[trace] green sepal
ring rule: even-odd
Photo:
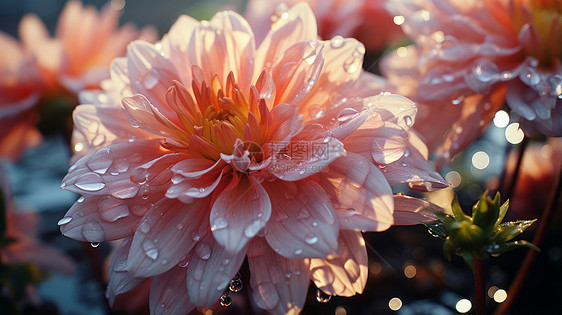
[[[486,246],[486,251],[491,254],[501,254],[507,252],[516,248],[525,247],[533,249],[539,252],[542,251],[537,246],[530,242],[523,240],[520,240],[516,241],[498,244],[493,244]]]
[[[509,241],[517,236],[521,234],[530,226],[537,220],[535,219],[533,220],[525,220],[511,221],[500,224],[497,228],[497,230],[493,238],[494,242],[504,242]]]
[[[497,192],[493,200],[487,197],[487,190],[481,197],[478,203],[473,207],[472,220],[474,224],[480,227],[487,233],[492,230],[499,216],[500,202],[500,196]]]
[[[452,211],[454,216],[455,220],[460,221],[465,220],[469,220],[470,217],[464,214],[464,213],[461,207],[460,206],[457,196],[455,195],[453,200],[451,204]]]

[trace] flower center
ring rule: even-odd
[[[520,39],[523,49],[523,53],[527,56],[531,56],[537,58],[540,66],[547,68],[551,67],[562,59],[562,2],[558,0],[513,0],[513,26],[516,32],[519,32],[526,28],[523,33],[524,37],[520,35]]]
[[[216,74],[209,85],[204,81],[199,69],[194,67],[193,72],[192,93],[188,92],[184,86],[177,82],[168,90],[167,100],[171,107],[175,110],[181,126],[188,134],[190,150],[196,150],[204,156],[213,160],[220,159],[220,154],[233,155],[235,150],[248,150],[254,159],[262,159],[255,149],[265,143],[267,127],[266,126],[268,110],[263,99],[259,99],[259,94],[254,86],[250,86],[250,98],[246,97],[239,85],[235,81],[232,71],[228,76],[223,87]],[[241,140],[243,144],[243,149],[238,145]],[[259,120],[265,120],[262,124]]]

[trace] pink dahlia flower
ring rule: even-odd
[[[385,10],[384,6],[387,0],[330,0],[326,1],[314,0],[251,0],[248,4],[246,14],[247,18],[255,33],[256,39],[259,42],[264,38],[270,28],[272,19],[278,19],[282,10],[279,5],[292,6],[300,2],[309,3],[318,21],[318,33],[321,39],[330,39],[336,35],[355,38],[362,42],[368,50],[381,50],[392,44],[396,44],[404,35],[399,26],[393,22],[393,17]]]
[[[30,263],[35,264],[44,271],[55,271],[67,274],[73,273],[74,269],[74,264],[71,259],[56,249],[45,244],[40,241],[37,236],[40,226],[39,218],[36,213],[28,211],[24,212],[20,211],[16,211],[16,207],[13,201],[9,187],[0,164],[0,193],[5,211],[5,222],[6,226],[5,235],[15,241],[0,247],[0,257],[3,264],[19,264]]]
[[[193,308],[211,306],[222,295],[244,260],[248,258],[254,299],[259,306],[277,315],[302,309],[310,279],[325,293],[349,296],[363,290],[367,277],[367,254],[360,230],[381,231],[393,224],[419,222],[428,215],[420,209],[424,202],[399,195],[401,207],[395,207],[391,186],[407,182],[419,190],[445,186],[443,179],[431,169],[423,156],[424,144],[407,135],[417,113],[412,101],[400,96],[380,93],[381,79],[361,71],[364,46],[353,39],[318,40],[314,15],[307,5],[299,4],[282,14],[260,45],[256,47],[253,33],[248,23],[235,12],[220,12],[209,21],[198,22],[187,16],[181,16],[161,41],[154,45],[143,41],[135,41],[129,45],[126,57],[114,60],[111,67],[111,84],[103,91],[82,93],[83,104],[75,109],[75,142],[85,155],[70,168],[61,187],[82,195],[61,221],[61,233],[75,239],[91,242],[124,239],[112,260],[107,294],[110,300],[151,278],[150,308],[153,313],[185,313]]]
[[[80,90],[88,88],[98,88],[102,80],[109,78],[109,64],[113,58],[124,55],[127,43],[140,37],[151,39],[155,38],[154,30],[148,28],[138,33],[130,24],[117,29],[119,12],[107,5],[99,15],[93,7],[83,7],[79,1],[69,1],[64,8],[58,23],[55,37],[51,38],[46,28],[36,15],[26,15],[20,23],[20,43],[0,31],[0,48],[2,52],[0,59],[0,157],[7,157],[16,160],[25,149],[38,143],[41,137],[35,126],[39,119],[38,108],[49,102],[59,102],[61,96],[72,99],[71,104]]]
[[[45,26],[37,16],[31,14],[24,17],[21,22],[19,31],[22,42],[26,49],[32,52],[36,58],[45,80],[52,84],[61,85],[68,90],[75,93],[87,88],[98,88],[101,81],[109,77],[108,67],[112,59],[124,55],[128,42],[140,38],[154,39],[155,35],[153,28],[147,28],[139,32],[130,24],[118,27],[119,10],[115,10],[108,3],[99,14],[93,6],[82,6],[81,2],[72,0],[67,2],[61,13],[56,28],[54,37],[50,36]]]
[[[6,157],[14,160],[18,158],[26,148],[37,144],[41,137],[39,133],[35,128],[36,118],[32,110],[33,106],[37,103],[40,97],[40,74],[34,59],[30,54],[26,54],[22,46],[14,39],[0,32],[0,50],[2,54],[0,58],[0,157]]]
[[[421,104],[416,127],[427,140],[430,148],[438,147],[442,156],[446,159],[453,156],[477,138],[489,124],[495,113],[505,103],[520,116],[522,126],[527,133],[539,132],[551,136],[562,136],[562,70],[561,66],[562,50],[562,7],[559,1],[494,0],[452,1],[391,0],[388,4],[389,11],[404,19],[403,30],[415,42],[415,47],[399,49],[384,61],[383,70],[391,82],[399,86]]]

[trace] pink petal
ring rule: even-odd
[[[189,257],[189,263],[186,280],[191,302],[199,307],[209,306],[215,303],[219,296],[223,294],[230,281],[237,273],[246,255],[246,245],[237,252],[231,252],[216,242],[212,234],[208,233],[195,247]]]
[[[218,244],[225,247],[227,251],[233,252],[238,252],[244,248],[249,240],[255,236],[267,223],[271,215],[271,205],[269,196],[262,186],[251,177],[241,176],[237,185],[230,189],[222,192],[218,197],[214,203],[211,210],[210,219],[211,229]]]
[[[196,243],[196,239],[206,232],[208,228],[207,221],[209,199],[196,199],[190,204],[185,204],[177,200],[165,198],[155,203],[153,207],[148,210],[135,232],[128,259],[128,270],[136,276],[148,277],[160,274],[168,270],[185,258],[191,249]]]
[[[189,16],[181,14],[171,27],[167,34],[164,35],[161,41],[162,52],[167,56],[172,63],[177,69],[181,69],[187,65],[191,64],[187,53],[189,44],[191,40],[191,36],[186,36],[186,34],[191,34],[195,28],[199,26],[200,22]],[[180,78],[180,82],[188,83],[191,82],[191,71],[180,71],[178,74]]]
[[[176,266],[165,273],[153,278],[150,290],[150,300],[149,305],[151,314],[187,314],[196,307],[192,304],[189,299],[189,294],[187,290],[187,286],[185,281],[187,268]]]
[[[272,213],[272,218],[267,225],[266,240],[276,253],[285,257],[294,259],[306,257],[324,257],[334,252],[337,246],[337,237],[339,228],[329,195],[324,190],[321,186],[312,181],[301,181],[293,183],[278,180],[264,185],[268,192],[271,199]]]
[[[399,194],[394,197],[395,206],[394,217],[394,225],[411,225],[434,221],[438,219],[434,212],[435,211],[444,211],[443,209],[436,205],[427,201],[420,199]]]
[[[151,44],[145,41],[137,40],[128,45],[127,50],[127,66],[131,90],[133,94],[139,93],[146,97],[158,110],[168,117],[172,117],[172,110],[167,104],[165,97],[169,87],[173,85],[173,81],[179,79],[176,69],[170,61],[161,55],[159,51]]]
[[[348,296],[352,296],[358,293],[362,293],[368,278],[368,259],[364,241],[360,232],[350,231],[341,231],[338,245],[339,253],[335,258],[325,259],[310,259],[310,272],[311,278],[317,287],[326,293],[333,295]]]
[[[177,163],[173,166],[171,170],[175,173],[187,178],[191,178],[196,179],[214,170],[224,167],[225,162],[221,160],[215,161],[204,158],[186,158]]]
[[[131,97],[122,98],[122,105],[127,118],[133,127],[137,127],[156,135],[181,141],[185,139],[187,133],[171,121],[158,110],[145,96],[138,94]]]
[[[104,201],[109,196],[87,196],[78,200],[67,212],[61,222],[68,222],[61,225],[60,229],[62,234],[70,238],[82,241],[93,242],[99,242],[120,239],[128,236],[132,236],[134,232],[134,227],[142,218],[130,213],[130,207],[125,203],[121,204],[121,209],[111,218],[118,218],[111,222],[108,222],[107,215],[102,216]],[[142,207],[142,205],[137,205],[137,207]]]
[[[225,87],[226,77],[232,71],[238,82],[243,90],[248,89],[254,72],[253,61],[255,45],[252,31],[249,25],[241,16],[234,12],[230,11],[218,12],[208,23],[202,23],[193,31],[188,50],[189,58],[193,65],[198,65],[203,71],[204,78],[206,82],[212,82],[213,75],[218,75],[221,85]]]
[[[109,282],[107,286],[105,294],[109,301],[110,306],[113,306],[116,296],[129,291],[135,288],[144,282],[147,278],[135,278],[131,273],[126,270],[127,262],[127,257],[132,242],[130,238],[126,238],[121,243],[115,252],[111,261]]]
[[[284,146],[290,155],[282,153],[277,155],[268,170],[278,178],[287,181],[297,181],[303,179],[320,172],[326,171],[327,166],[339,157],[345,155],[345,150],[343,145],[337,138],[325,137],[327,138],[310,141],[296,141],[288,143],[274,143],[273,146]]]
[[[275,104],[287,103],[293,105],[298,104],[313,88],[322,70],[324,63],[324,58],[325,44],[320,41],[307,41],[305,42],[299,42],[290,47],[277,59],[271,71],[273,79],[277,88]]]
[[[311,40],[315,40],[317,36],[316,20],[312,11],[308,5],[299,3],[288,10],[286,15],[280,14],[281,17],[272,25],[271,29],[256,51],[256,69],[261,69],[264,67],[269,69],[274,62],[275,58],[279,56],[295,43]]]
[[[342,229],[381,231],[386,229],[393,224],[393,218],[392,216],[394,207],[392,196],[392,191],[386,179],[374,164],[360,155],[350,153],[346,157],[341,157],[334,161],[330,166],[330,171],[327,175],[330,180],[333,184],[334,193],[337,197],[337,201],[342,209],[336,211],[340,224]]]
[[[305,302],[309,284],[308,273],[308,263],[301,259],[288,259],[275,253],[263,238],[253,238],[250,244],[248,251],[248,262],[251,275],[250,282],[254,293],[253,296],[258,306],[273,314],[299,313],[302,309]]]
[[[295,106],[292,106],[288,104],[279,104],[272,109],[268,116],[267,126],[268,128],[268,140],[271,142],[288,142],[292,137],[300,132],[303,126],[302,117],[297,111],[299,109]]]

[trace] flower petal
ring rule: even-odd
[[[264,309],[273,314],[298,314],[302,309],[305,302],[309,284],[308,271],[308,263],[301,259],[288,259],[275,253],[263,238],[258,237],[253,239],[250,243],[248,251],[248,262],[251,275],[250,282],[254,293],[253,297],[259,307]]]
[[[197,235],[201,236],[208,229],[207,218],[209,199],[196,199],[190,204],[186,204],[178,200],[164,198],[153,205],[144,216],[134,235],[128,260],[128,270],[136,276],[150,277],[167,271],[187,256],[192,247],[196,244]]]
[[[442,208],[430,202],[420,199],[400,194],[396,194],[394,198],[395,207],[394,216],[394,225],[411,225],[420,224],[426,222],[434,221],[438,219],[433,211],[444,211]]]
[[[312,280],[319,289],[331,295],[352,296],[358,293],[362,293],[368,278],[368,258],[364,240],[360,232],[342,230],[340,234],[338,248],[338,255],[333,258],[320,259],[318,258],[310,260],[310,275]]]
[[[144,282],[147,278],[136,278],[131,273],[126,270],[127,262],[127,258],[130,248],[132,242],[130,238],[126,238],[121,243],[114,253],[109,269],[110,273],[109,282],[107,286],[105,295],[109,302],[110,306],[113,306],[116,296],[129,291],[135,288]]]
[[[271,215],[271,207],[270,198],[264,188],[251,177],[242,176],[236,185],[230,189],[222,191],[212,206],[210,217],[211,229],[218,244],[225,247],[227,251],[233,252],[238,252],[244,248],[249,240],[255,236],[267,223]]]
[[[274,251],[285,257],[296,259],[306,257],[325,257],[334,252],[337,246],[337,237],[339,228],[329,195],[324,190],[321,186],[312,181],[301,181],[293,183],[277,180],[264,185],[271,199],[272,213],[272,218],[268,223],[265,238]]]
[[[177,266],[162,274],[154,277],[151,284],[149,305],[151,314],[187,314],[196,307],[190,301],[185,280],[187,269]]]
[[[209,306],[215,303],[219,296],[222,294],[232,278],[236,275],[246,255],[247,244],[237,252],[231,252],[216,242],[215,239],[211,233],[207,233],[195,247],[189,257],[189,263],[186,280],[191,302],[199,307]]]

